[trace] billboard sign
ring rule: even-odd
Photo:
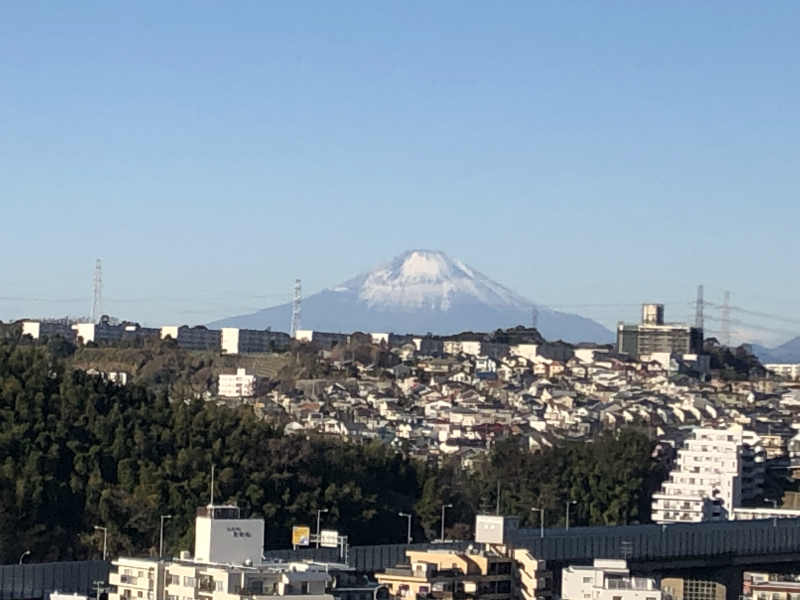
[[[494,544],[504,544],[504,516],[476,515],[475,537],[475,541],[479,543]]]
[[[333,548],[337,548],[339,544],[339,540],[338,531],[334,530],[322,530],[320,533],[320,546],[324,547]]]
[[[294,526],[292,529],[292,546],[308,546],[310,543],[310,527],[306,526]]]

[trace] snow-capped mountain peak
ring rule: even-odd
[[[499,328],[530,324],[534,304],[460,261],[448,257],[444,252],[429,250],[411,250],[368,272],[303,299],[302,328],[318,331],[363,332],[428,333],[448,334],[463,331],[492,331]],[[611,341],[614,335],[601,325],[583,317],[561,313],[538,305],[538,329],[545,338],[575,341]],[[282,331],[289,325],[292,309],[291,304],[282,304],[250,314],[231,317],[212,323],[212,327],[271,328]]]
[[[397,257],[390,262],[333,289],[337,291],[347,291],[357,294],[358,299],[373,308],[386,308],[412,310],[423,308],[446,311],[452,308],[454,304],[486,304],[491,306],[523,308],[532,306],[531,302],[519,296],[460,261],[452,259],[443,252],[430,250],[411,250]]]

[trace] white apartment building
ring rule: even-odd
[[[562,583],[561,596],[563,600],[662,600],[662,592],[658,587],[655,579],[631,576],[625,560],[607,559],[595,559],[592,566],[579,566],[571,565],[562,570]]]
[[[779,376],[794,380],[800,380],[800,363],[781,363],[779,364],[764,364],[765,368]]]
[[[760,447],[758,435],[737,426],[728,429],[695,428],[679,450],[675,466],[660,492],[652,496],[652,519],[659,523],[682,522],[694,522],[731,519],[733,509],[740,506],[743,500],[756,500],[761,495],[764,476],[764,450]]]
[[[188,551],[181,552],[180,558],[164,559],[144,559],[121,557],[111,563],[117,569],[109,574],[109,582],[113,589],[108,600],[266,600],[266,596],[289,596],[294,600],[333,600],[333,596],[325,592],[330,579],[325,565],[309,563],[266,563],[262,561],[264,538],[264,521],[260,519],[240,519],[238,507],[209,505],[198,510],[196,519],[195,550],[194,558]]]
[[[222,397],[237,398],[254,397],[256,390],[256,385],[257,379],[255,375],[247,375],[245,368],[238,368],[236,374],[220,374],[218,378],[218,395]]]

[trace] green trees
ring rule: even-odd
[[[13,561],[28,547],[36,560],[75,559],[99,557],[102,541],[94,525],[108,526],[109,554],[156,554],[160,514],[173,514],[164,532],[168,552],[192,548],[195,508],[209,502],[211,464],[216,466],[215,501],[238,503],[244,514],[266,518],[268,548],[289,547],[291,525],[312,525],[317,508],[329,508],[323,523],[348,535],[352,544],[393,543],[405,539],[405,527],[397,512],[415,511],[415,539],[438,537],[442,503],[453,503],[447,514],[450,536],[468,535],[476,513],[495,508],[497,480],[501,481],[503,514],[519,514],[530,520],[530,506],[545,506],[548,524],[559,524],[564,499],[576,499],[573,523],[620,523],[646,519],[648,492],[656,479],[647,439],[631,433],[603,437],[591,444],[570,444],[533,456],[511,441],[500,442],[474,472],[465,472],[456,462],[446,461],[440,466],[415,463],[382,443],[352,444],[325,438],[284,437],[268,423],[256,420],[250,408],[232,409],[198,401],[169,402],[165,391],[154,392],[136,385],[121,387],[67,366],[68,349],[57,344],[29,345],[12,338],[0,341],[0,561]]]

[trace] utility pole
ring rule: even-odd
[[[565,529],[568,530],[569,529],[570,521],[570,506],[573,505],[577,504],[577,501],[573,500],[567,500],[566,503]]]
[[[93,529],[103,532],[103,547],[102,560],[106,562],[107,552],[107,527],[95,525]]]
[[[316,536],[316,547],[319,548],[320,546],[320,533],[321,513],[328,513],[330,509],[326,508],[324,509],[318,509],[317,512]]]
[[[398,514],[399,516],[407,518],[407,543],[410,545],[412,542],[411,527],[412,529],[412,514],[408,513],[399,512]]]
[[[447,508],[453,508],[453,503],[442,504],[441,517],[441,541],[444,542],[445,540],[445,512]]]
[[[159,553],[159,559],[163,558],[163,549],[164,527],[164,521],[172,518],[172,515],[160,515],[160,530]]]
[[[540,538],[544,538],[544,508],[533,507],[532,506],[531,511],[536,511],[539,513],[540,519]]]

